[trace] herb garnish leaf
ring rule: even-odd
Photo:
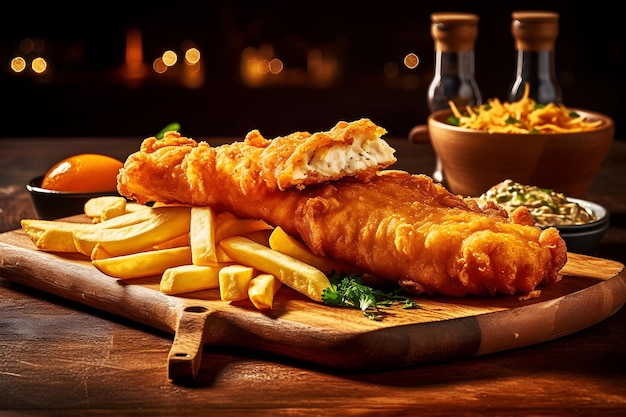
[[[459,126],[460,124],[460,119],[454,116],[451,116],[447,118],[447,123],[454,126]]]
[[[403,309],[411,309],[420,308],[418,303],[406,296],[403,290],[399,288],[387,292],[370,287],[366,285],[362,277],[357,274],[353,274],[346,276],[342,276],[334,272],[329,278],[331,286],[323,291],[322,298],[323,302],[329,305],[356,308],[360,309],[368,319],[379,321],[383,319],[385,314],[381,309],[401,303]]]
[[[154,136],[158,139],[162,139],[167,132],[171,131],[175,131],[180,132],[181,127],[179,123],[175,122],[174,122],[167,125],[160,131]]]

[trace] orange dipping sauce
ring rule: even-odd
[[[44,176],[41,186],[46,189],[58,191],[71,192],[88,192],[115,191],[117,188],[117,175],[119,171],[123,166],[123,162],[109,156],[98,154],[79,154],[67,158],[55,164]]]

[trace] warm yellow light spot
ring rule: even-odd
[[[412,53],[408,53],[404,58],[404,63],[407,68],[412,69],[416,68],[419,64],[419,58],[416,54]]]
[[[24,58],[22,57],[16,57],[11,60],[11,69],[15,72],[19,73],[25,70],[26,66],[26,62]]]
[[[47,63],[45,59],[40,57],[36,57],[32,62],[31,66],[34,72],[41,74],[42,73],[47,69]]]
[[[175,65],[178,59],[177,55],[174,51],[170,50],[163,52],[162,59],[163,63],[169,67]]]
[[[200,51],[196,48],[190,48],[186,50],[185,55],[185,62],[190,65],[197,64],[200,60],[200,55],[201,57]]]

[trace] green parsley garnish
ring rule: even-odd
[[[460,122],[459,118],[458,118],[454,116],[451,116],[447,118],[447,123],[454,126],[459,126]]]
[[[335,273],[329,276],[331,286],[323,290],[322,297],[323,302],[328,305],[346,307],[357,308],[361,310],[368,319],[380,321],[387,315],[380,309],[392,306],[396,304],[403,304],[402,309],[413,309],[420,308],[418,303],[406,296],[404,291],[400,288],[387,292],[371,288],[365,284],[361,276],[354,274],[345,277]]]
[[[172,122],[174,123],[171,123],[166,126],[154,136],[158,139],[162,139],[167,132],[171,131],[175,131],[179,132],[181,128],[180,124],[176,122]]]

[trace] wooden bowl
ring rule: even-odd
[[[608,152],[614,138],[614,122],[609,116],[581,109],[571,109],[589,120],[603,120],[602,125],[591,131],[567,133],[543,133],[539,134],[495,133],[456,127],[446,122],[452,114],[450,109],[433,112],[428,119],[428,133],[434,149],[442,164],[446,184],[451,192],[465,196],[477,197],[494,185],[506,179],[511,179],[517,182],[547,188],[575,198],[585,198],[599,168]]]

